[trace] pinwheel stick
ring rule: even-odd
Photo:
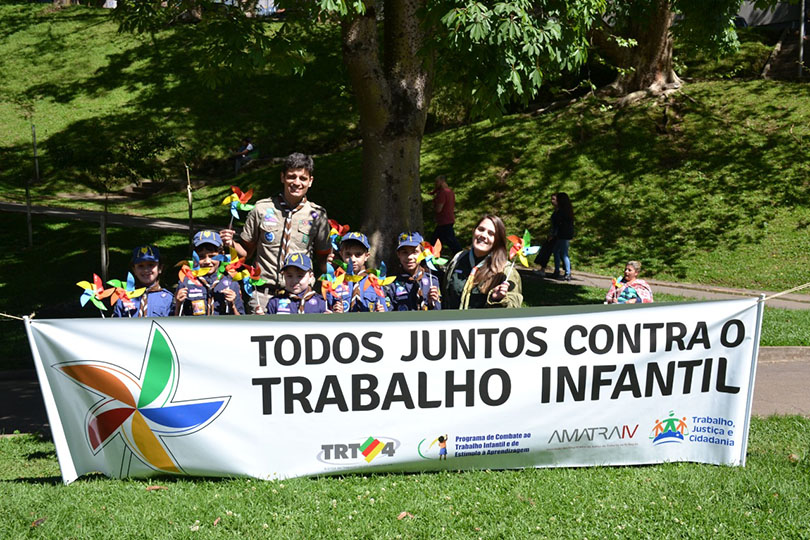
[[[505,278],[504,283],[507,283],[515,266],[516,258],[517,260],[517,254],[512,260],[510,264],[508,272],[506,274]]]
[[[234,218],[232,213],[231,215],[228,227],[229,230],[232,229],[233,220]]]

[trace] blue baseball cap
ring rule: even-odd
[[[145,245],[134,248],[132,255],[131,263],[134,264],[141,262],[160,262],[160,253],[157,247],[150,245]]]
[[[203,244],[211,244],[218,248],[220,248],[224,245],[220,236],[217,232],[209,230],[205,230],[197,232],[193,238],[193,244],[195,248]]]
[[[423,242],[423,238],[420,233],[416,232],[402,232],[398,237],[398,241],[397,250],[403,247],[418,247]]]
[[[312,262],[310,257],[304,253],[294,253],[287,256],[281,270],[283,270],[288,267],[296,267],[302,270],[307,271],[312,271]]]
[[[342,237],[341,242],[341,246],[348,241],[352,241],[360,243],[366,250],[370,250],[370,245],[367,238],[365,234],[358,232],[350,232]]]

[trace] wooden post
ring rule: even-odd
[[[192,245],[194,233],[193,222],[193,205],[192,186],[190,182],[190,170],[187,164],[184,163],[187,179],[187,188],[188,210],[189,222],[188,226],[189,244],[190,248]]]
[[[26,206],[27,222],[28,248],[33,247],[32,220],[31,208],[30,187],[30,177],[26,183]],[[39,183],[38,153],[37,152],[36,135],[35,126],[32,122],[32,137],[34,157],[35,173],[35,183]]]
[[[104,210],[100,218],[100,233],[101,255],[101,275],[102,281],[106,283],[108,279],[109,262],[108,257],[108,249],[106,225],[108,202],[107,198],[108,194],[105,188],[105,193]]]
[[[805,28],[806,6],[806,0],[801,0],[800,17],[799,40],[798,74],[799,79],[803,78],[804,64],[803,56],[804,48]]]

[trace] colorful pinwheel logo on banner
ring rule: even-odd
[[[261,278],[261,269],[258,263],[253,267],[244,263],[244,258],[240,258],[226,266],[226,270],[234,281],[242,281],[245,292],[252,297],[255,291],[255,288],[263,285],[267,282]]]
[[[324,301],[328,303],[328,295],[331,294],[334,298],[339,299],[340,297],[337,291],[338,287],[343,283],[346,274],[342,268],[335,269],[330,263],[327,263],[326,273],[320,276],[318,279],[321,283],[321,293]]]
[[[93,303],[101,312],[106,311],[106,308],[101,300],[109,296],[114,293],[114,289],[104,289],[101,278],[97,275],[93,273],[93,282],[83,281],[78,282],[76,285],[85,290],[80,297],[80,302],[82,307],[86,305],[89,302]],[[102,317],[104,316],[102,312]]]
[[[540,248],[539,246],[531,246],[531,236],[529,230],[525,230],[522,238],[510,234],[507,238],[511,243],[510,251],[508,256],[511,262],[510,268],[506,275],[506,280],[508,280],[518,260],[525,267],[529,267],[528,256],[536,254]]]
[[[347,233],[350,229],[349,225],[341,225],[336,221],[332,219],[328,220],[330,227],[329,238],[333,251],[339,251],[339,246],[343,236]]]
[[[373,270],[368,274],[364,288],[365,291],[370,285],[381,299],[385,299],[386,296],[382,288],[393,282],[396,278],[396,276],[386,277],[387,269],[385,264],[383,261],[379,269]]]
[[[132,454],[154,470],[173,473],[184,473],[182,467],[166,442],[166,438],[189,435],[202,429],[212,422],[227,406],[230,396],[174,401],[178,389],[180,376],[177,354],[166,332],[157,324],[152,321],[140,377],[115,364],[96,361],[68,362],[52,366],[73,381],[101,399],[91,406],[87,414],[86,437],[93,454],[97,455],[119,434],[124,445],[121,464],[112,467],[113,474],[129,475]],[[102,459],[110,464],[109,456]]]
[[[240,219],[238,211],[248,212],[254,208],[254,205],[247,204],[253,194],[253,190],[252,188],[243,193],[237,186],[231,186],[232,194],[228,196],[222,201],[221,205],[230,207],[230,211],[231,217],[228,228],[230,229],[233,223],[233,219]]]
[[[442,266],[448,263],[447,259],[441,257],[442,245],[440,240],[437,240],[435,246],[426,241],[422,242],[420,246],[421,250],[417,257],[417,263],[424,261],[429,269],[433,271],[438,271],[437,266]]]
[[[115,305],[119,300],[130,300],[139,297],[145,292],[146,288],[142,287],[137,289],[135,287],[135,280],[132,274],[128,271],[127,278],[125,283],[117,279],[110,280],[106,283],[114,288],[110,298],[111,307]]]

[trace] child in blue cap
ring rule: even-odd
[[[196,277],[197,284],[190,277],[185,277],[178,283],[175,294],[176,308],[176,315],[190,315],[194,316],[213,315],[244,314],[244,306],[239,285],[226,273],[220,276],[218,270],[223,261],[219,256],[223,253],[223,243],[220,236],[217,232],[209,230],[197,232],[193,238],[194,250],[199,258],[200,269],[208,269],[208,273]]]
[[[412,310],[437,310],[441,309],[440,293],[439,289],[440,285],[438,277],[433,274],[426,272],[424,266],[417,261],[423,239],[419,232],[403,232],[398,237],[397,255],[404,272],[398,276],[394,283],[389,287],[389,297],[393,310],[401,311]]]
[[[314,283],[314,275],[312,269],[312,262],[309,256],[304,253],[294,253],[287,256],[281,271],[284,284],[284,293],[270,298],[265,310],[267,314],[314,313],[324,313],[328,311],[326,301],[311,288]]]
[[[335,300],[332,306],[332,312],[351,312],[388,311],[388,299],[384,292],[381,296],[372,285],[367,283],[368,277],[366,266],[369,256],[370,245],[365,234],[358,232],[350,232],[342,237],[339,251],[341,258],[347,265],[347,275],[342,284],[336,288],[336,293],[339,298]]]
[[[115,304],[112,317],[165,317],[174,314],[174,298],[170,291],[161,287],[158,279],[164,266],[160,262],[160,253],[157,247],[150,245],[135,247],[131,260],[131,271],[136,282],[136,288],[146,287],[146,291],[140,297],[132,299],[123,299]]]

